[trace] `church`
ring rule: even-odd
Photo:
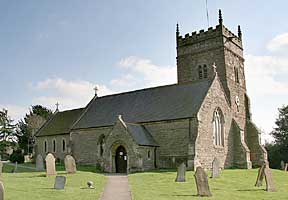
[[[199,165],[210,170],[214,158],[219,159],[221,168],[244,168],[248,169],[260,165],[267,160],[267,152],[260,143],[260,133],[252,121],[250,112],[249,99],[246,92],[241,26],[238,26],[238,33],[234,34],[223,25],[221,10],[219,10],[219,24],[215,27],[182,36],[179,31],[178,23],[176,30],[177,56],[177,83],[173,84],[98,97],[97,93],[84,108],[62,111],[56,111],[50,119],[36,132],[35,155],[41,154],[44,158],[47,153],[51,153],[59,160],[63,160],[68,153],[73,156],[78,164],[94,165],[106,172],[123,173],[148,170],[158,168],[174,168],[183,162],[186,164],[187,168],[193,170]]]

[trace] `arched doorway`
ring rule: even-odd
[[[116,169],[116,173],[127,173],[127,154],[125,148],[123,146],[119,146],[116,151],[115,159]]]

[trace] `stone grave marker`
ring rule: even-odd
[[[14,169],[12,169],[12,173],[17,173],[18,167],[18,162],[16,160],[14,167]]]
[[[55,160],[54,156],[50,153],[46,156],[45,160],[46,162],[46,176],[53,176],[57,174],[56,171],[55,164]]]
[[[2,181],[0,181],[0,200],[4,200],[4,186]]]
[[[76,163],[74,158],[70,155],[66,155],[65,160],[64,158],[65,169],[67,173],[76,173],[77,169],[76,168]]]
[[[260,167],[262,168],[259,168],[257,178],[255,185],[257,187],[263,186],[262,185],[262,184],[264,176],[264,171],[266,164],[264,164]]]
[[[220,177],[220,164],[219,160],[215,157],[212,163],[212,173],[211,178],[216,178]]]
[[[276,192],[276,189],[273,179],[271,170],[267,165],[264,170],[266,185],[266,191],[269,192]]]
[[[40,155],[42,154],[38,154],[36,158],[36,170],[39,171],[43,171],[44,169],[44,164],[43,157]]]
[[[92,181],[88,181],[87,184],[88,188],[90,189],[94,189],[94,182]]]
[[[288,169],[288,163],[286,163],[284,169],[284,171],[287,171]]]
[[[176,176],[175,182],[185,182],[186,167],[185,163],[184,162],[182,163],[178,166],[177,173],[177,178]]]
[[[201,167],[197,167],[196,171],[194,176],[195,178],[197,189],[197,195],[200,196],[206,196],[208,197],[213,195],[211,194],[208,182],[208,179],[206,174],[203,168]]]
[[[283,170],[285,169],[285,164],[283,160],[281,160],[280,166],[282,171]]]
[[[56,189],[60,190],[64,189],[66,182],[66,177],[64,176],[56,176],[55,178],[54,189]]]

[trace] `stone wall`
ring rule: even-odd
[[[233,167],[233,133],[230,132],[232,116],[230,108],[224,94],[223,89],[217,76],[215,78],[199,111],[198,116],[199,125],[198,130],[198,136],[196,139],[196,148],[195,162],[200,162],[203,167],[209,169],[212,167],[212,162],[215,157],[219,159],[221,168]],[[216,108],[220,108],[224,118],[224,146],[218,146],[214,145],[213,138],[213,115]]]
[[[69,153],[69,134],[64,134],[66,135],[47,136],[41,137],[37,137],[36,140],[35,144],[36,146],[35,153],[36,155],[41,154],[44,159],[48,153],[52,153],[56,159],[64,160],[65,156]],[[53,148],[53,140],[55,140],[56,144],[56,150],[54,153]],[[44,144],[45,140],[47,143],[47,150],[45,153],[44,148]],[[63,140],[65,140],[65,142],[66,146],[64,152],[63,149]]]

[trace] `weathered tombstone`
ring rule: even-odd
[[[16,160],[14,167],[14,169],[12,169],[12,173],[17,173],[18,166],[18,162]]]
[[[219,160],[215,157],[212,163],[212,173],[211,178],[215,178],[220,177],[220,164]]]
[[[56,175],[55,160],[54,156],[50,153],[46,156],[45,160],[46,162],[46,176],[52,176]]]
[[[94,182],[92,181],[88,181],[87,184],[88,188],[90,189],[94,189]]]
[[[59,190],[64,189],[66,182],[66,177],[64,176],[56,176],[55,178],[54,189],[58,189]]]
[[[36,169],[37,171],[41,171],[44,170],[44,165],[43,156],[42,158],[41,154],[38,154],[36,158]]]
[[[0,182],[0,200],[4,200],[4,186],[1,180]]]
[[[286,163],[285,166],[284,171],[287,171],[288,169],[288,163]]]
[[[266,164],[264,164],[260,167],[262,168],[259,168],[257,178],[255,185],[257,187],[263,186],[262,185],[262,184],[264,176],[264,171]]]
[[[185,163],[184,162],[182,163],[178,166],[177,175],[175,182],[185,182],[186,167]]]
[[[276,192],[276,189],[273,179],[271,170],[267,165],[264,170],[266,185],[266,191],[269,192]]]
[[[285,164],[283,160],[281,160],[280,167],[281,165],[281,170],[285,170]]]
[[[212,196],[212,195],[209,188],[208,179],[206,174],[203,168],[201,167],[197,167],[196,171],[194,176],[195,178],[197,189],[197,195],[200,196],[208,196],[206,197]]]
[[[65,159],[64,160],[65,165],[65,169],[67,173],[76,173],[77,169],[76,168],[76,163],[74,158],[70,155],[66,155]]]

